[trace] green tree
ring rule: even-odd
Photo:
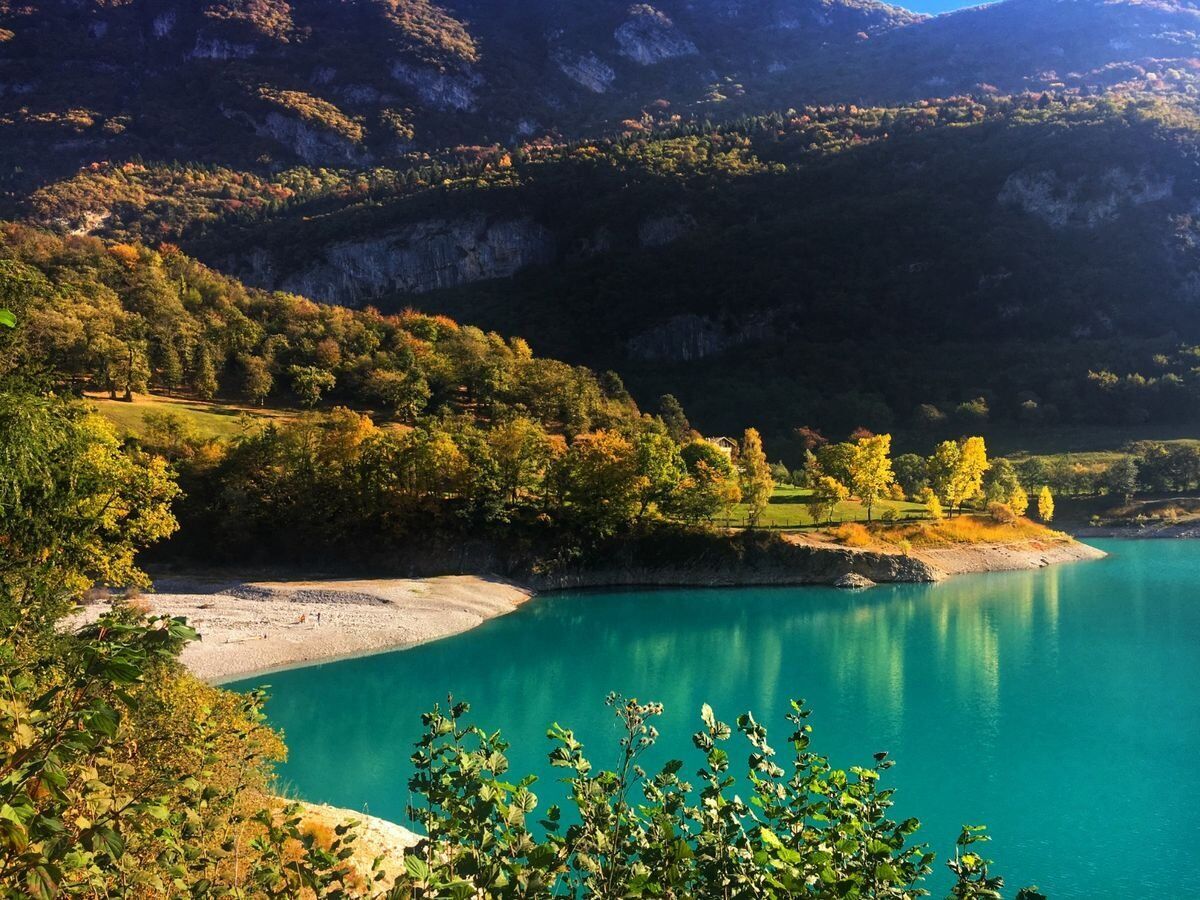
[[[1011,500],[1020,483],[1016,470],[1009,460],[1002,457],[992,461],[990,466],[983,478],[982,486],[985,499],[990,503],[1002,503],[1011,505]]]
[[[915,499],[929,483],[929,479],[925,459],[916,454],[909,453],[896,457],[893,463],[896,481],[909,499]]]
[[[313,366],[292,365],[288,370],[292,384],[292,389],[303,406],[312,408],[319,404],[324,394],[335,386],[336,379],[332,372]]]
[[[201,342],[197,347],[194,358],[194,369],[192,377],[192,386],[198,396],[202,399],[212,399],[220,389],[216,368],[213,360],[211,351],[207,343]]]
[[[691,425],[680,402],[671,394],[664,394],[659,401],[659,415],[667,429],[667,432],[676,443],[682,444],[689,440],[692,432]]]
[[[384,369],[376,369],[367,376],[363,386],[365,396],[384,405],[393,416],[408,423],[414,423],[425,410],[430,400],[432,393],[429,383],[417,370],[401,372]]]
[[[1136,460],[1131,456],[1120,457],[1111,464],[1106,471],[1104,480],[1106,488],[1110,494],[1121,497],[1127,504],[1136,492],[1138,485],[1138,466]]]
[[[769,463],[763,450],[761,437],[756,429],[747,427],[741,442],[738,460],[740,487],[743,501],[749,504],[748,517],[750,526],[757,525],[762,515],[766,510],[775,487]]]
[[[641,522],[652,505],[657,505],[661,508],[669,506],[670,499],[687,476],[687,469],[677,444],[670,436],[647,430],[634,439],[635,463],[638,480],[637,488],[638,498],[637,520]]]
[[[838,505],[850,498],[850,489],[831,476],[822,475],[817,477],[813,487],[812,511],[814,522],[830,522]]]
[[[859,439],[854,446],[854,451],[849,468],[851,489],[860,499],[866,508],[868,521],[872,520],[873,508],[880,498],[885,496],[894,479],[890,456],[891,434],[882,434]]]
[[[273,388],[274,379],[267,361],[261,357],[243,354],[240,358],[242,369],[242,393],[250,403],[256,403],[261,406]]]
[[[161,346],[160,353],[160,380],[169,396],[182,382],[184,377],[183,365],[179,353],[174,344],[168,341]]]

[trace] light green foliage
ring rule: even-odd
[[[845,502],[850,496],[850,489],[832,476],[819,475],[813,486],[813,517],[816,522],[829,522],[839,503]]]
[[[637,517],[641,521],[653,504],[661,509],[669,506],[670,500],[687,476],[687,469],[677,443],[670,436],[647,430],[634,439],[635,462],[638,478],[639,505]]]
[[[1017,473],[1011,462],[1003,457],[993,461],[983,480],[983,491],[985,499],[989,502],[1007,503],[1020,483]]]
[[[314,366],[291,366],[289,370],[292,387],[302,405],[310,408],[316,406],[321,400],[325,393],[332,389],[336,383],[336,378],[332,373]]]
[[[163,459],[121,449],[108,423],[77,404],[0,391],[0,521],[4,521],[3,552],[0,556],[0,619],[10,627],[37,629],[60,616],[81,591],[95,583],[123,586],[146,583],[134,560],[136,548],[171,535],[177,524],[169,506],[178,493]]]
[[[409,813],[429,837],[392,890],[395,897],[443,896],[530,897],[572,896],[767,897],[820,896],[906,898],[919,895],[935,858],[925,845],[911,843],[920,826],[916,819],[892,820],[893,791],[879,785],[892,763],[886,753],[876,753],[872,765],[839,770],[810,749],[809,711],[801,701],[790,704],[788,757],[778,759],[764,726],[747,712],[731,728],[705,704],[693,742],[700,756],[698,766],[674,759],[655,772],[643,769],[643,759],[659,738],[654,722],[663,706],[613,694],[607,699],[621,726],[616,766],[611,769],[596,768],[571,730],[555,723],[549,730],[551,765],[562,770],[570,791],[570,812],[551,806],[532,827],[539,805],[534,778],[509,775],[508,744],[500,735],[463,722],[469,705],[451,701],[422,716],[425,730],[414,754]],[[956,877],[952,897],[996,897],[1004,881],[988,872],[989,863],[965,848],[985,837],[974,825],[959,840],[959,849],[949,866]],[[748,746],[745,756],[728,747],[735,732]],[[748,758],[747,771],[735,771],[734,758]],[[684,779],[684,771],[695,771],[695,781]]]

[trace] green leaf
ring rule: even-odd
[[[431,874],[430,866],[420,857],[413,855],[406,855],[404,858],[405,869],[412,878],[417,881],[423,883],[427,882]]]
[[[14,328],[16,324],[16,319],[13,313],[7,309],[0,309],[0,326],[4,326],[10,328]]]

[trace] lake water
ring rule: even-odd
[[[884,586],[857,594],[816,587],[583,592],[548,595],[471,632],[414,649],[298,669],[236,683],[235,689],[270,684],[269,719],[284,730],[292,754],[281,775],[301,797],[404,821],[411,743],[420,732],[419,714],[449,692],[472,703],[472,720],[510,739],[514,773],[536,772],[543,804],[559,797],[544,732],[553,719],[575,730],[598,765],[615,761],[615,726],[603,698],[611,690],[665,703],[658,759],[681,757],[692,771],[700,759],[689,741],[705,700],[728,722],[749,708],[783,741],[788,697],[805,697],[813,709],[814,747],[840,767],[869,762],[874,750],[888,750],[899,763],[888,775],[899,790],[897,816],[916,815],[938,857],[935,896],[949,883],[940,870],[962,823],[987,823],[995,840],[986,848],[1011,888],[1035,882],[1054,898],[1167,898],[1193,895],[1200,811],[1200,541],[1096,541],[1112,555],[1108,559],[1027,572],[960,577],[941,584]]]

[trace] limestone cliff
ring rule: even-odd
[[[281,272],[276,260],[265,251],[254,251],[236,261],[252,283],[308,296],[314,299],[351,306],[365,305],[389,294],[425,292],[491,278],[507,277],[528,266],[552,260],[555,246],[550,231],[528,218],[498,220],[479,214],[455,220],[428,220],[396,228],[374,237],[333,243],[322,248],[308,264]]]

